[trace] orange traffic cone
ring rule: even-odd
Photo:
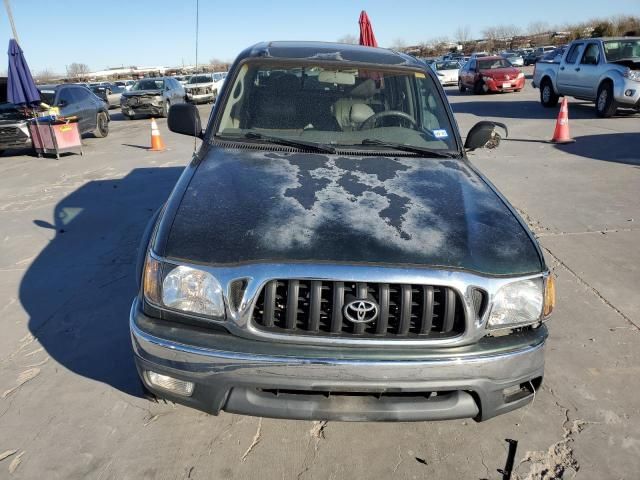
[[[150,151],[165,151],[165,146],[160,134],[157,124],[153,117],[151,120],[151,146]]]
[[[564,96],[561,106],[552,140],[551,141],[552,143],[563,144],[575,142],[575,140],[570,137],[569,126],[568,109],[568,105],[567,98]]]

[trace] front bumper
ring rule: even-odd
[[[128,104],[121,104],[121,110],[123,114],[127,115],[132,116],[136,114],[159,115],[163,112],[163,105],[157,105],[146,103],[143,104],[132,105]]]
[[[614,82],[614,89],[613,93],[614,99],[619,106],[640,109],[640,82],[633,81],[625,78],[623,82]]]
[[[519,79],[505,80],[484,80],[484,84],[486,85],[488,91],[495,92],[507,92],[511,91],[520,90],[524,88],[525,82],[525,77]],[[505,87],[504,84],[509,84],[509,87]]]
[[[544,366],[543,350],[547,332],[545,327],[496,338],[485,338],[473,345],[447,348],[353,348],[282,344],[245,339],[226,333],[158,320],[144,315],[136,298],[131,309],[130,326],[136,365],[146,387],[159,396],[214,414],[223,411],[268,417],[313,420],[392,421],[439,420],[461,418],[484,420],[520,407],[530,402],[542,379]],[[186,398],[148,384],[144,371],[151,371],[196,384],[193,394]],[[516,386],[507,394],[504,390]]]
[[[192,103],[201,103],[213,101],[215,97],[213,91],[212,93],[198,94],[192,94],[188,92],[187,91],[186,96],[188,101]]]

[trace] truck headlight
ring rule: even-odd
[[[640,70],[632,70],[628,68],[624,73],[623,75],[627,78],[634,81],[640,82]]]
[[[150,303],[176,310],[205,316],[220,320],[224,319],[225,313],[223,294],[221,285],[213,275],[203,270],[180,265],[164,264],[148,255],[145,264],[143,283],[143,292],[145,297]]]
[[[523,280],[506,285],[499,289],[493,300],[493,304],[487,325],[488,329],[505,328],[510,328],[538,323],[542,320],[544,301],[544,282],[542,278]]]
[[[525,74],[523,72],[519,72],[521,73],[518,73],[517,78],[520,79],[525,77]]]

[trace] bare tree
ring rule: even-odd
[[[392,50],[401,51],[405,49],[407,45],[405,41],[401,38],[395,38],[392,43],[390,47]]]
[[[74,62],[66,67],[67,73],[68,78],[83,78],[87,76],[90,72],[88,65],[81,63],[76,63]]]
[[[55,73],[52,71],[48,69],[43,69],[35,74],[34,77],[37,83],[47,83],[53,81],[57,77]]]
[[[527,31],[528,35],[538,35],[546,33],[550,31],[551,29],[550,25],[546,22],[542,21],[531,22],[528,26]]]
[[[358,44],[359,42],[359,38],[354,35],[350,34],[346,34],[339,38],[338,38],[337,42],[339,43],[348,44]]]
[[[463,26],[459,26],[456,30],[454,36],[455,41],[460,44],[465,44],[471,40],[471,34],[470,27],[467,25]]]

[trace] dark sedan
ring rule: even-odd
[[[106,137],[109,132],[109,117],[107,104],[98,97],[90,90],[86,86],[78,84],[63,84],[59,85],[43,85],[39,87],[42,101],[48,105],[58,107],[60,112],[60,116],[67,117],[77,117],[79,130],[81,134],[93,132],[96,137]]]

